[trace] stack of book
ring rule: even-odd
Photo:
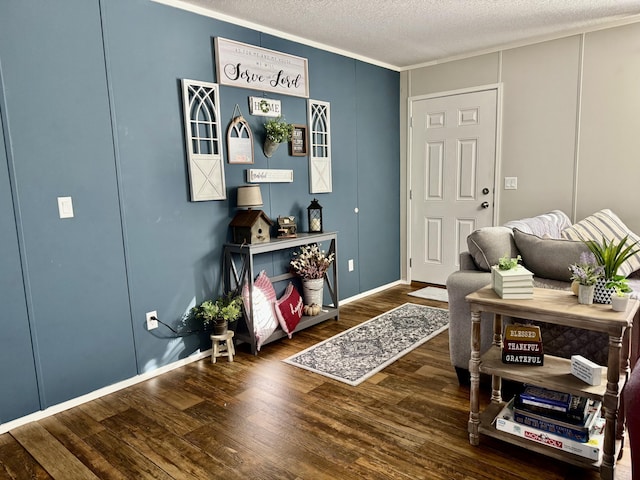
[[[507,364],[517,364],[537,366],[542,366],[544,363],[543,344],[539,326],[521,325],[507,325],[505,328],[502,353],[502,361]]]
[[[529,299],[533,298],[533,274],[521,265],[509,270],[500,270],[497,265],[492,267],[492,287],[499,296],[504,299]]]
[[[532,413],[526,410],[526,421],[522,411],[522,406],[517,407],[517,397],[509,402],[495,419],[495,425],[496,429],[537,443],[568,452],[593,461],[601,461],[604,442],[605,419],[600,416],[601,402],[589,400],[588,415],[583,424],[577,425],[570,423],[565,424],[554,418],[538,414],[538,417],[532,417]],[[587,429],[587,437],[577,432]],[[576,435],[587,439],[583,441],[576,440]],[[561,427],[566,425],[566,429]]]

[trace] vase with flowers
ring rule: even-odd
[[[316,244],[300,246],[300,250],[294,253],[290,265],[295,274],[301,277],[303,288],[303,296],[305,305],[322,305],[323,300],[324,280],[325,274],[335,258],[334,252],[328,254]]]
[[[578,283],[578,303],[589,305],[593,303],[595,286],[599,278],[603,275],[604,267],[599,265],[595,255],[591,252],[583,252],[580,256],[578,263],[573,264],[568,267],[571,272],[571,280]]]

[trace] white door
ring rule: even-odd
[[[410,280],[444,285],[448,276],[459,267],[459,252],[467,250],[466,237],[478,227],[493,225],[494,176],[496,149],[497,89],[487,90],[411,101],[410,156]]]

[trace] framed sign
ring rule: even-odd
[[[246,172],[247,182],[252,183],[288,183],[293,182],[293,170],[287,169],[248,169]]]
[[[293,156],[306,156],[308,153],[307,126],[305,125],[301,125],[293,124],[293,132],[289,143],[290,147],[290,154]]]
[[[281,101],[277,100],[269,99],[261,97],[255,97],[251,96],[249,99],[250,114],[252,115],[270,117],[278,117],[282,115],[281,111]]]
[[[215,60],[217,71],[217,79],[219,84],[308,98],[309,94],[308,62],[306,58],[299,57],[218,37],[215,37]]]
[[[227,145],[228,163],[233,164],[254,164],[253,138],[251,128],[242,115],[234,117],[227,130]]]

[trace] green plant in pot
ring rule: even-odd
[[[584,241],[585,243],[603,269],[603,275],[596,285],[596,289],[594,300],[597,303],[610,303],[613,292],[616,285],[623,281],[626,287],[626,279],[623,275],[618,275],[618,270],[623,263],[631,257],[640,251],[636,249],[637,241],[627,245],[628,236],[624,236],[617,244],[614,240],[609,240],[603,237],[602,242],[598,242],[591,240]]]
[[[207,300],[192,309],[192,312],[197,319],[201,319],[206,328],[211,323],[213,326],[212,333],[216,335],[221,335],[227,332],[229,324],[234,322],[242,315],[242,297],[230,293],[230,294],[220,297],[216,301]]]
[[[288,123],[281,117],[273,118],[264,123],[266,135],[263,151],[267,157],[271,157],[278,147],[280,143],[286,142],[290,140],[294,129],[293,125]]]
[[[605,285],[607,289],[614,289],[611,298],[612,309],[615,311],[625,311],[627,307],[629,298],[629,294],[632,290],[628,283],[627,278],[619,275],[617,275],[615,279],[608,282]]]

